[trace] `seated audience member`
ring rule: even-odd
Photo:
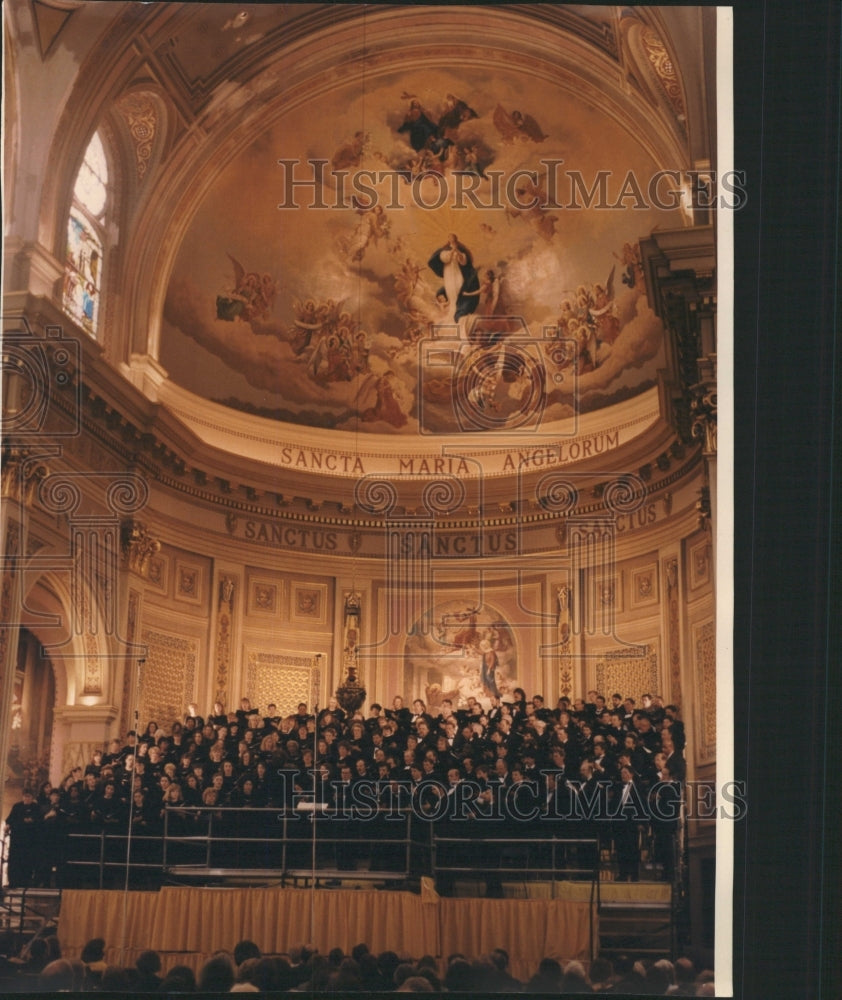
[[[247,939],[239,941],[234,947],[233,954],[234,965],[238,968],[248,959],[261,959],[262,953],[258,945],[254,942]]]
[[[228,992],[235,983],[235,969],[231,958],[228,954],[220,953],[207,960],[200,970],[197,983],[197,992],[202,993]]]
[[[138,992],[152,992],[157,990],[162,980],[158,974],[161,969],[161,960],[159,954],[153,950],[146,950],[140,954],[136,961],[135,966],[137,973],[134,984]]]
[[[615,975],[614,993],[638,995],[644,994],[646,990],[645,978],[638,969],[638,964],[629,956],[624,954],[618,956],[614,961]]]
[[[70,961],[63,959],[58,959],[51,962],[43,968],[38,978],[39,989],[47,993],[60,992],[72,992],[76,986],[76,979],[73,966]]]
[[[103,973],[100,988],[103,993],[127,993],[131,991],[133,987],[131,978],[127,969],[116,965],[108,965]]]
[[[561,964],[556,960],[551,958],[545,958],[540,961],[537,972],[527,981],[523,988],[523,993],[538,993],[557,994],[561,992],[562,974]]]
[[[520,992],[523,986],[522,982],[512,976],[509,971],[509,954],[505,949],[497,947],[490,953],[489,958],[495,969],[495,981],[498,985],[497,989],[501,992]]]
[[[196,980],[194,972],[188,965],[176,965],[168,970],[158,989],[158,993],[191,993],[196,991]]]
[[[102,976],[107,966],[105,959],[105,940],[101,938],[93,938],[86,943],[81,952],[80,959],[85,967],[87,980],[91,989],[100,989]]]
[[[254,983],[254,977],[257,965],[260,960],[256,957],[248,957],[236,967],[236,984],[242,985],[247,984],[254,986],[255,990],[258,989]]]
[[[695,983],[697,971],[692,959],[685,957],[681,957],[675,962],[674,969],[675,981],[676,985],[672,995],[681,996],[695,996]]]
[[[561,994],[581,994],[590,992],[584,967],[579,961],[570,961],[564,969],[561,985]]]
[[[675,983],[674,968],[673,963],[666,959],[660,959],[653,963],[647,970],[646,977],[647,987],[653,995],[661,995],[672,994]]]
[[[408,976],[397,989],[396,992],[434,992],[434,987],[425,977],[418,975]]]
[[[42,937],[36,937],[30,942],[25,951],[24,956],[24,962],[20,967],[20,971],[27,974],[40,974],[50,960],[48,952],[48,945],[46,939]]]

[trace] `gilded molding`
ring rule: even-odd
[[[158,114],[154,102],[146,93],[129,93],[115,102],[126,123],[135,147],[135,162],[138,181],[142,181],[146,173],[151,157],[158,126]]]

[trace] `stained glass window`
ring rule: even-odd
[[[103,249],[103,228],[107,198],[108,171],[103,147],[98,134],[94,134],[87,150],[75,184],[73,202],[68,221],[65,276],[63,302],[64,309],[93,336],[96,335],[102,279]]]

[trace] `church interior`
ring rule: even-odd
[[[724,38],[716,8],[505,4],[496,5],[91,3],[80,0],[5,3],[2,558],[0,658],[4,821],[28,789],[81,787],[96,752],[115,767],[169,755],[180,784],[200,756],[206,773],[189,781],[199,811],[215,758],[207,745],[185,763],[173,751],[204,728],[234,771],[302,772],[272,805],[274,830],[249,820],[258,848],[166,846],[144,870],[127,863],[126,828],[156,789],[129,769],[124,819],[109,855],[101,824],[86,820],[89,843],[28,883],[31,893],[53,894],[64,955],[78,957],[89,938],[106,937],[111,960],[130,965],[145,948],[196,969],[216,950],[251,936],[269,953],[311,945],[478,957],[492,946],[509,947],[512,972],[526,982],[543,956],[590,965],[601,955],[700,956],[727,975],[727,916],[722,916],[716,788],[728,778],[728,720],[716,717],[730,674],[717,643],[728,626],[727,548],[719,541],[731,470],[717,467],[717,263],[721,199],[740,197],[718,153],[717,52]],[[588,823],[597,853],[549,850],[576,827],[537,826],[543,851],[502,854],[475,833],[448,852],[449,827],[430,853],[399,842],[394,866],[360,832],[316,822],[323,789],[341,777],[343,742],[371,787],[410,785],[414,765],[446,802],[452,787],[510,789],[515,771],[543,793],[606,772],[611,824]],[[616,825],[626,783],[677,786],[680,801],[665,862],[654,824],[639,816],[630,836]],[[202,928],[184,916],[198,893],[224,893],[233,925]],[[310,804],[303,844],[273,817]],[[5,844],[4,896],[15,845],[14,831]]]

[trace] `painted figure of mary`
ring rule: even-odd
[[[454,233],[449,235],[447,244],[434,252],[429,260],[428,265],[438,277],[442,279],[444,292],[448,305],[447,317],[449,322],[458,323],[461,318],[475,312],[479,303],[480,285],[471,252],[458,239]]]
[[[481,670],[481,682],[484,689],[487,693],[495,697],[500,697],[500,692],[498,686],[498,672],[499,660],[496,651],[488,643],[483,651]],[[479,647],[483,650],[483,644]]]

